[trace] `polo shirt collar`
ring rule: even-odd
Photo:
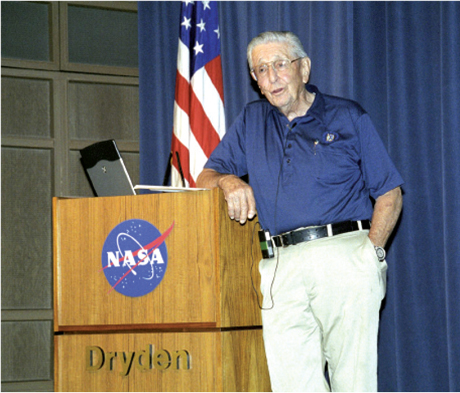
[[[306,113],[311,116],[320,122],[324,124],[325,110],[325,102],[323,94],[319,90],[315,85],[306,84],[306,89],[311,93],[315,93],[315,99],[312,105]]]

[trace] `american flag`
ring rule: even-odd
[[[180,34],[178,52],[175,97],[172,145],[172,162],[171,185],[178,186],[195,187],[197,178],[210,155],[222,138],[225,132],[225,121],[223,87],[220,48],[220,35],[218,19],[218,5],[216,1],[204,1],[200,2],[184,1],[181,6]]]

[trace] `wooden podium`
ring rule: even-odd
[[[261,255],[254,221],[243,225],[229,219],[226,204],[221,191],[217,189],[209,191],[199,191],[132,196],[75,199],[53,198],[54,269],[55,391],[270,391],[270,386],[262,338],[260,311],[252,280],[260,298],[258,265]],[[168,256],[167,269],[161,282],[153,291],[143,296],[130,297],[113,290],[102,270],[102,248],[109,234],[118,224],[131,219],[147,220],[163,234],[171,229],[165,241]]]

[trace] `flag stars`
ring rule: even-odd
[[[209,6],[210,1],[202,1],[203,6],[203,10],[210,9],[211,9],[210,4]]]
[[[206,31],[205,27],[206,23],[202,21],[204,20],[202,19],[201,18],[200,23],[197,24],[197,27],[200,28],[200,32],[203,32],[203,30]]]
[[[194,49],[195,53],[195,57],[196,56],[200,53],[204,53],[202,48],[204,44],[199,44],[199,43],[197,40],[196,43],[193,49]]]
[[[193,6],[194,2],[194,1],[189,0],[185,0],[184,2],[187,7],[189,4],[192,4]]]
[[[220,29],[218,25],[218,28],[215,30],[213,31],[217,34],[217,38],[220,39]]]
[[[184,26],[188,31],[188,28],[191,28],[191,19],[192,18],[188,19],[184,16],[184,20],[181,24],[181,26]]]

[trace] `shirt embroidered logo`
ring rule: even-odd
[[[326,143],[331,143],[337,140],[338,140],[339,137],[337,133],[336,133],[327,132],[323,134],[323,141]]]

